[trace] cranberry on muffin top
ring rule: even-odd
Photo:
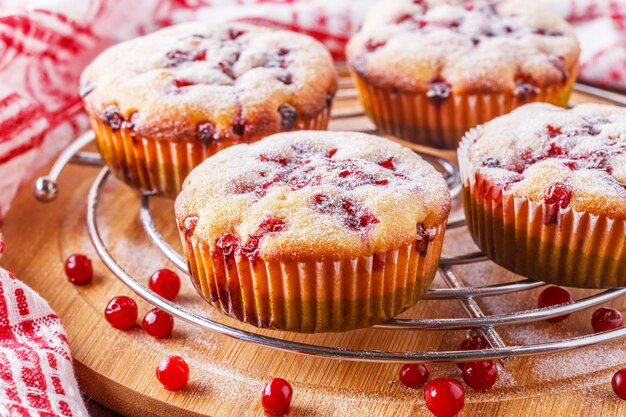
[[[138,135],[173,140],[194,138],[204,142],[226,138],[249,138],[278,131],[291,129],[299,115],[314,115],[329,106],[336,89],[336,74],[331,56],[324,46],[308,36],[286,31],[277,31],[241,23],[223,23],[194,22],[169,27],[148,35],[115,45],[100,55],[86,68],[81,77],[81,93],[88,109],[110,125],[113,130],[131,126]]]
[[[259,257],[266,261],[274,259],[311,260],[346,259],[394,249],[424,237],[428,229],[440,226],[446,221],[450,206],[449,190],[440,173],[409,149],[385,139],[360,133],[303,131],[286,134],[277,134],[250,145],[240,145],[226,149],[206,160],[188,176],[176,201],[176,216],[180,227],[188,236],[206,243],[212,252],[229,256],[241,255],[253,260]]]
[[[428,92],[434,100],[445,100],[451,92],[462,94],[511,92],[516,95],[526,97],[537,93],[537,88],[565,82],[576,71],[579,53],[578,40],[569,24],[537,2],[517,0],[385,0],[374,6],[368,15],[360,32],[351,39],[347,48],[347,56],[354,69],[379,86],[397,88],[407,91]]]
[[[557,204],[562,208],[570,207],[576,211],[608,216],[614,219],[626,219],[626,108],[595,104],[581,104],[569,110],[547,104],[534,103],[523,106],[509,114],[495,119],[478,129],[478,136],[468,143],[462,144],[460,152],[466,153],[471,169],[490,182],[501,185],[505,191],[514,195],[549,204]]]

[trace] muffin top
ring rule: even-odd
[[[121,127],[132,127],[137,134],[158,139],[177,140],[196,138],[205,142],[225,138],[248,138],[292,128],[298,117],[315,115],[329,105],[336,89],[336,75],[332,59],[326,48],[311,37],[287,31],[276,31],[251,25],[236,23],[193,22],[169,27],[145,36],[115,45],[102,53],[83,72],[81,78],[81,95],[88,111],[105,121],[115,130]]]
[[[479,136],[472,141],[472,132],[464,141],[465,151],[472,169],[492,182],[502,185],[505,191],[536,201],[557,204],[562,208],[570,207],[577,211],[606,216],[615,219],[626,219],[626,108],[595,104],[583,104],[567,110],[547,104],[536,104],[524,105],[509,114],[490,121],[477,130]]]
[[[351,39],[347,48],[347,56],[352,67],[370,82],[381,87],[392,87],[407,91],[431,93],[435,96],[445,98],[451,91],[457,94],[495,93],[510,92],[517,95],[526,96],[538,93],[538,88],[564,83],[576,71],[579,54],[578,40],[569,24],[536,1],[511,0],[383,0],[371,9],[360,32]]]
[[[251,261],[260,256],[263,260],[298,261],[348,259],[399,248],[446,221],[450,206],[449,190],[441,174],[412,151],[386,139],[361,133],[300,131],[273,135],[253,144],[230,147],[207,159],[189,174],[176,201],[176,215],[181,231],[207,245],[213,253],[247,256]]]

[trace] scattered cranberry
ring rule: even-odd
[[[603,307],[598,309],[593,313],[591,321],[592,322],[592,326],[595,332],[601,332],[610,330],[615,329],[623,325],[623,319],[622,315],[617,309]]]
[[[166,338],[170,336],[173,330],[174,322],[173,317],[168,313],[157,308],[153,308],[144,316],[143,323],[142,322],[144,330],[150,335],[158,339]]]
[[[454,379],[446,378],[439,378],[428,382],[424,391],[424,396],[428,409],[437,417],[452,417],[458,414],[462,409],[464,405],[464,389],[460,382]]]
[[[281,378],[274,378],[267,383],[263,391],[261,401],[262,406],[267,413],[272,414],[283,414],[288,412],[292,398],[293,392],[292,386],[285,380]]]
[[[159,381],[167,390],[174,391],[178,391],[186,386],[189,378],[189,368],[183,357],[172,355],[163,359],[158,365],[156,369],[156,376]]]
[[[404,364],[400,369],[399,374],[399,378],[402,383],[406,386],[410,388],[421,388],[425,384],[428,379],[430,375],[429,371],[425,365],[421,364]]]
[[[556,286],[550,286],[543,290],[539,296],[538,301],[538,307],[541,308],[563,304],[568,303],[572,301],[572,297],[570,292],[566,289],[562,287]],[[569,314],[548,319],[548,321],[552,322],[556,322],[561,321],[569,317]]]
[[[467,385],[478,391],[485,391],[490,389],[495,384],[498,374],[497,368],[493,361],[477,361],[465,363],[463,370],[463,378]]]
[[[138,316],[138,310],[137,305],[134,300],[126,296],[117,296],[110,300],[105,310],[105,318],[115,328],[123,330],[127,329],[133,326]]]
[[[92,281],[93,274],[93,269],[91,261],[87,256],[80,254],[72,254],[65,260],[65,271],[69,281],[76,285],[84,285]]]
[[[612,387],[615,393],[622,399],[626,400],[626,368],[622,368],[615,373],[612,379]]]
[[[465,338],[459,346],[459,350],[469,351],[474,350],[480,350],[492,348],[489,343],[483,336],[477,335],[476,336],[472,336]],[[457,366],[462,370],[463,370],[465,363],[458,363]]]
[[[173,300],[177,295],[180,289],[181,282],[179,276],[174,272],[168,269],[160,269],[153,273],[149,280],[149,289],[167,300]]]
[[[544,193],[545,199],[546,204],[558,204],[562,208],[566,208],[569,204],[571,200],[573,189],[568,185],[560,182],[556,182],[547,187]]]

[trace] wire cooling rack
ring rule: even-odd
[[[500,359],[507,360],[518,357],[558,352],[615,340],[626,336],[626,326],[613,330],[543,343],[519,345],[506,345],[498,331],[498,327],[539,321],[568,314],[599,305],[626,294],[626,288],[611,289],[565,304],[544,308],[510,312],[505,314],[486,315],[475,299],[530,290],[547,284],[527,279],[487,286],[467,286],[451,267],[488,261],[481,252],[472,252],[454,256],[442,256],[439,271],[448,288],[430,289],[424,298],[431,300],[457,299],[468,317],[458,317],[394,319],[373,328],[404,331],[445,330],[463,329],[483,335],[492,348],[472,351],[403,351],[357,350],[297,342],[263,335],[256,332],[233,327],[190,311],[183,305],[162,298],[124,270],[109,251],[100,234],[97,216],[99,202],[111,173],[107,168],[102,168],[87,194],[87,220],[88,232],[96,252],[113,274],[144,300],[182,320],[204,329],[226,335],[242,341],[279,350],[336,359],[371,362],[463,362],[475,360]],[[94,140],[94,132],[88,132],[78,138],[63,151],[47,175],[36,180],[33,193],[41,201],[51,201],[56,197],[59,187],[57,179],[68,163],[100,167],[104,165],[99,154],[80,150]],[[164,240],[154,224],[150,209],[150,195],[141,195],[139,199],[139,217],[145,231],[153,244],[184,274],[188,274],[186,260]],[[460,179],[457,167],[445,159],[429,154],[417,152],[442,172],[454,197],[460,193]],[[620,105],[626,105],[626,99],[618,94],[582,84],[575,84],[575,91]],[[356,93],[349,78],[343,75],[340,79],[336,101],[354,101]],[[333,112],[333,119],[363,116],[363,109],[356,104]],[[466,226],[464,217],[448,221],[448,230]]]

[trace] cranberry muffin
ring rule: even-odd
[[[546,104],[528,104],[469,132],[460,144],[459,153],[465,211],[469,231],[478,245],[492,260],[510,270],[530,278],[573,287],[602,288],[626,286],[626,108],[585,103],[569,110]]]
[[[344,331],[384,322],[415,303],[427,290],[437,271],[450,203],[449,191],[443,178],[435,169],[410,150],[386,139],[361,133],[304,131],[273,135],[256,143],[228,148],[207,159],[190,173],[176,202],[176,217],[195,288],[208,302],[233,317],[256,326],[300,332]]]
[[[386,0],[376,4],[369,13],[361,30],[350,41],[347,48],[349,67],[367,114],[383,132],[420,144],[447,149],[456,149],[459,140],[468,129],[529,102],[540,101],[565,107],[577,73],[579,53],[578,42],[570,25],[535,1],[511,0]]]
[[[81,94],[100,150],[106,163],[117,177],[145,193],[160,194],[175,197],[189,171],[207,157],[230,145],[250,142],[276,132],[307,129],[323,129],[327,127],[331,103],[336,89],[336,75],[332,58],[324,46],[309,36],[286,31],[276,31],[246,24],[193,22],[170,27],[114,46],[101,54],[84,71],[81,77]]]

